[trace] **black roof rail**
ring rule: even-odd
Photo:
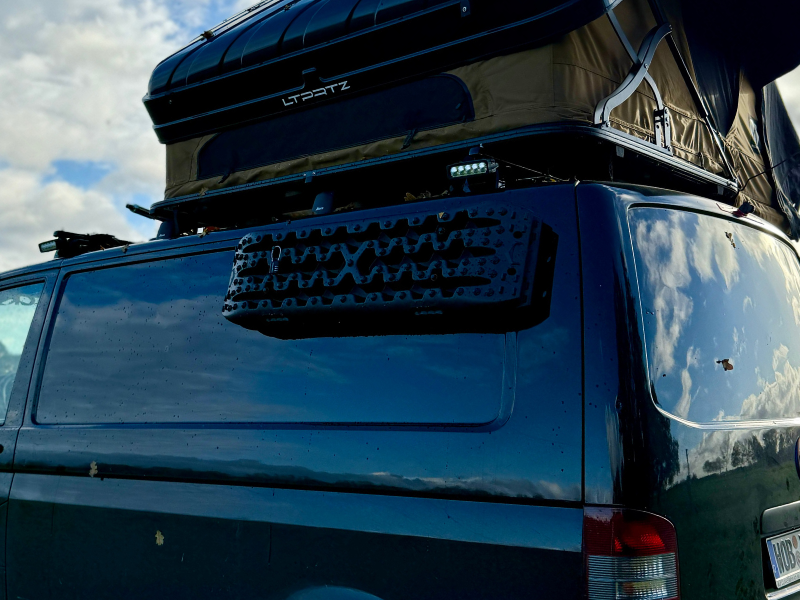
[[[62,231],[54,231],[55,239],[38,244],[41,253],[56,251],[56,258],[69,258],[90,252],[124,246],[130,245],[132,242],[121,240],[110,234],[81,234]]]

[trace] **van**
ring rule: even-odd
[[[298,222],[196,234],[81,254],[0,275],[2,523],[5,589],[8,598],[248,598],[336,600],[440,598],[789,598],[799,593],[800,481],[796,466],[800,419],[800,269],[795,242],[753,214],[691,195],[632,185],[572,182],[313,217]],[[495,283],[475,284],[483,299],[453,313],[443,301],[411,316],[364,297],[357,320],[335,307],[315,319],[231,318],[247,241],[301,227],[307,235],[336,229],[352,248],[392,241],[379,226],[360,236],[353,223],[389,223],[418,258],[412,271],[439,260],[441,291],[465,284],[458,267],[467,255],[502,270]],[[528,222],[524,251],[512,257],[499,226],[500,212]],[[283,263],[269,254],[263,261],[274,278],[290,280],[301,239],[283,237]],[[490,243],[449,258],[437,244],[488,228]],[[486,290],[516,285],[529,303],[486,300]],[[412,215],[431,214],[412,227]]]
[[[143,101],[167,156],[165,198],[133,213],[161,222],[156,239],[132,245],[109,236],[59,233],[39,249],[59,251],[49,262],[0,275],[0,554],[1,594],[10,599],[220,598],[286,600],[516,599],[679,600],[800,598],[800,305],[798,140],[773,80],[800,63],[788,0],[690,2],[671,0],[265,0],[204,33],[156,66]]]

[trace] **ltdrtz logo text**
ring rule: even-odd
[[[290,106],[304,102],[313,98],[330,95],[351,89],[348,85],[346,80],[338,83],[316,89],[287,97],[282,99],[284,106]]]

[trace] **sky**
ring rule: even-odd
[[[141,241],[154,236],[157,223],[135,216],[124,208],[127,202],[148,206],[162,198],[165,175],[165,149],[157,141],[142,102],[153,67],[203,31],[252,4],[256,0],[26,0],[22,2],[0,1],[0,272],[43,260],[36,244],[51,238],[56,229],[110,233],[129,241]],[[800,125],[800,69],[778,82],[795,123]]]
[[[131,202],[147,206],[162,198],[165,178],[165,149],[157,140],[142,102],[153,67],[205,30],[252,4],[256,0],[28,0],[24,2],[0,1],[0,272],[43,260],[36,244],[51,238],[54,230],[112,233],[122,239],[140,241],[153,237],[158,224],[128,212],[124,205]]]

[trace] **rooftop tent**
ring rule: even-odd
[[[773,81],[763,88],[762,104],[762,118],[764,126],[766,151],[772,170],[772,175],[778,203],[789,221],[794,238],[800,230],[800,223],[797,215],[800,208],[800,140],[790,120],[784,104],[776,85]]]
[[[458,65],[527,45],[540,44],[603,15],[617,0],[538,0],[535,4],[510,0],[266,0],[212,31],[161,63],[155,68],[144,101],[160,141],[171,143],[255,119],[260,119],[350,94],[364,92],[401,81],[436,74]],[[303,97],[318,90],[320,94]]]
[[[749,41],[758,51],[740,53],[732,34],[707,27],[714,13],[695,10],[697,2],[632,0],[612,2],[582,0],[523,3],[511,1],[301,0],[259,5],[162,62],[154,72],[145,101],[160,139],[167,144],[167,200],[153,208],[165,208],[206,195],[249,188],[290,176],[353,164],[362,165],[459,143],[541,131],[576,131],[605,136],[691,177],[715,184],[737,205],[749,199],[763,218],[797,234],[794,188],[790,183],[776,185],[768,167],[773,152],[785,151],[787,121],[773,95],[763,94],[758,86],[800,63],[797,51],[783,52],[780,60],[764,65],[753,59],[779,43],[773,36]],[[766,0],[777,11],[788,11],[786,0]],[[787,160],[779,173],[793,173]],[[717,14],[731,10],[727,1]],[[765,35],[761,24],[753,34]]]
[[[797,210],[800,205],[800,145],[774,80],[800,65],[800,45],[796,41],[796,20],[788,17],[796,12],[796,3],[785,0],[764,0],[756,5],[749,0],[682,0],[683,21],[690,51],[688,58],[700,91],[732,153],[748,156],[760,167],[756,173],[742,165],[740,183],[745,188],[741,195],[752,195],[763,202],[771,187],[770,206],[781,211],[786,218],[788,228],[795,238],[800,232],[800,221]],[[742,28],[742,15],[747,15],[747,29]],[[767,172],[748,182],[749,178],[763,171]]]

